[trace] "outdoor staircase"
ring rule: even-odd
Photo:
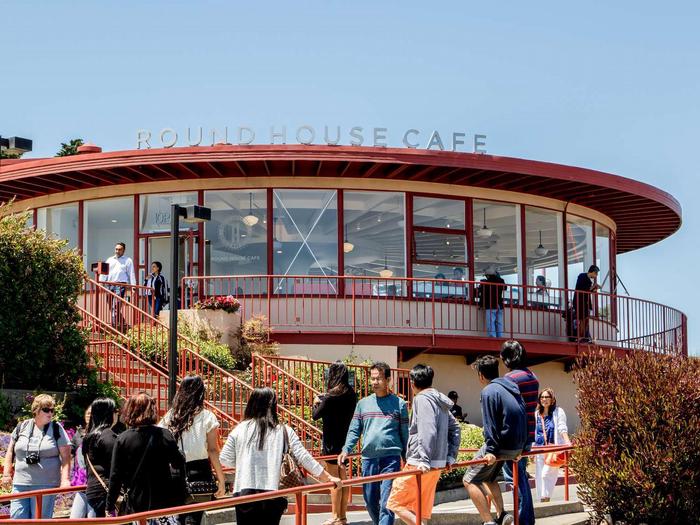
[[[103,379],[109,378],[119,387],[124,398],[139,392],[147,392],[156,399],[161,416],[168,410],[168,376],[167,359],[168,327],[149,312],[142,287],[130,287],[124,299],[94,279],[86,278],[82,302],[78,307],[82,314],[82,326],[88,330],[90,335],[88,349],[93,363]],[[196,343],[178,332],[178,381],[188,375],[200,375],[207,386],[206,406],[216,415],[221,424],[219,431],[222,441],[242,418],[249,395],[255,386],[263,386],[264,382],[247,382],[202,356]],[[298,405],[286,406],[287,397],[278,406],[279,419],[292,427],[312,453],[320,455],[323,431],[305,419],[305,410],[301,410],[299,415]],[[298,391],[298,382],[294,377],[285,377],[288,391]]]

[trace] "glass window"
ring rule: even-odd
[[[89,272],[92,263],[105,260],[114,254],[114,247],[117,242],[124,242],[126,246],[126,255],[131,257],[134,251],[133,242],[134,219],[133,207],[134,197],[119,198],[84,201],[84,245],[83,249],[85,269]]]
[[[30,229],[34,228],[34,214],[32,210],[28,210],[27,213],[27,219],[25,223],[25,228]]]
[[[587,219],[574,216],[567,216],[566,230],[568,266],[567,270],[568,276],[568,289],[574,289],[579,274],[585,272],[593,263],[592,227],[592,221]]]
[[[438,261],[460,263],[464,264],[466,261],[466,239],[464,235],[456,235],[422,232],[417,230],[414,234],[415,244],[415,259],[422,261]]]
[[[170,233],[171,209],[171,204],[179,204],[183,206],[197,204],[197,193],[175,193],[171,194],[148,194],[140,196],[140,233]],[[180,220],[180,230],[184,230],[197,229],[198,225]]]
[[[206,191],[204,197],[205,205],[212,210],[211,221],[205,223],[206,252],[206,275],[267,275],[267,191],[263,189],[247,191]],[[263,285],[265,281],[254,280],[249,283],[239,282],[237,288],[243,288],[242,293],[256,293],[260,290],[247,290],[256,282]]]
[[[465,204],[463,200],[433,198],[417,196],[413,198],[413,222],[414,226],[418,226],[465,230]]]
[[[521,255],[520,222],[520,210],[518,205],[475,200],[473,204],[475,279],[479,280],[483,278],[485,270],[491,266],[494,267],[507,284],[520,284],[519,272]]]
[[[532,287],[527,289],[529,305],[550,308],[557,308],[561,306],[561,292],[554,289],[563,287],[563,276],[564,252],[562,246],[562,213],[539,208],[527,206],[525,210],[526,236],[526,266],[527,284]]]
[[[404,193],[383,192],[345,191],[343,195],[344,205],[344,275],[377,277],[386,265],[392,272],[394,277],[405,277],[405,232]]]
[[[313,284],[307,289],[332,293],[337,291],[336,279],[323,279],[338,274],[338,232],[337,199],[336,190],[310,190],[280,189],[273,192],[274,213],[273,236],[273,266],[275,275],[284,275],[319,276],[308,280]],[[297,290],[290,281],[285,289],[281,284],[277,285],[277,291],[284,289],[291,292],[303,292],[306,288],[300,284]]]
[[[45,231],[48,235],[55,238],[68,240],[67,249],[72,249],[77,248],[78,240],[78,203],[38,209],[38,228]]]
[[[602,285],[602,290],[606,292],[610,292],[611,278],[610,273],[610,230],[606,227],[597,223],[596,224],[596,264],[600,269],[599,276],[597,282]]]

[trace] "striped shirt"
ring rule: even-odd
[[[535,414],[538,402],[539,382],[536,376],[527,368],[522,369],[515,369],[507,373],[504,377],[515,383],[519,389],[525,405],[527,415],[528,429],[528,444],[535,442]]]
[[[408,439],[408,424],[409,420],[406,402],[394,394],[380,397],[373,394],[362,399],[357,403],[353,417],[350,424],[343,451],[347,453],[351,453],[362,436],[362,448],[361,453],[363,458],[376,458],[405,455]]]

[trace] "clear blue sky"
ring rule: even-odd
[[[1,94],[0,133],[32,137],[36,156],[52,155],[67,138],[82,137],[109,150],[133,148],[136,128],[207,126],[332,124],[451,130],[487,133],[489,153],[578,165],[619,174],[656,185],[674,195],[683,204],[684,222],[681,231],[663,242],[619,258],[619,273],[632,294],[678,307],[689,313],[691,352],[700,353],[700,297],[694,275],[700,249],[696,241],[700,223],[697,153],[700,142],[700,6],[698,2],[603,1],[579,2],[379,2],[375,1],[259,2],[206,1],[136,2],[49,2],[0,0]]]

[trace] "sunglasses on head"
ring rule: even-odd
[[[55,411],[55,409],[51,407],[44,407],[40,410],[44,413],[54,413]]]

